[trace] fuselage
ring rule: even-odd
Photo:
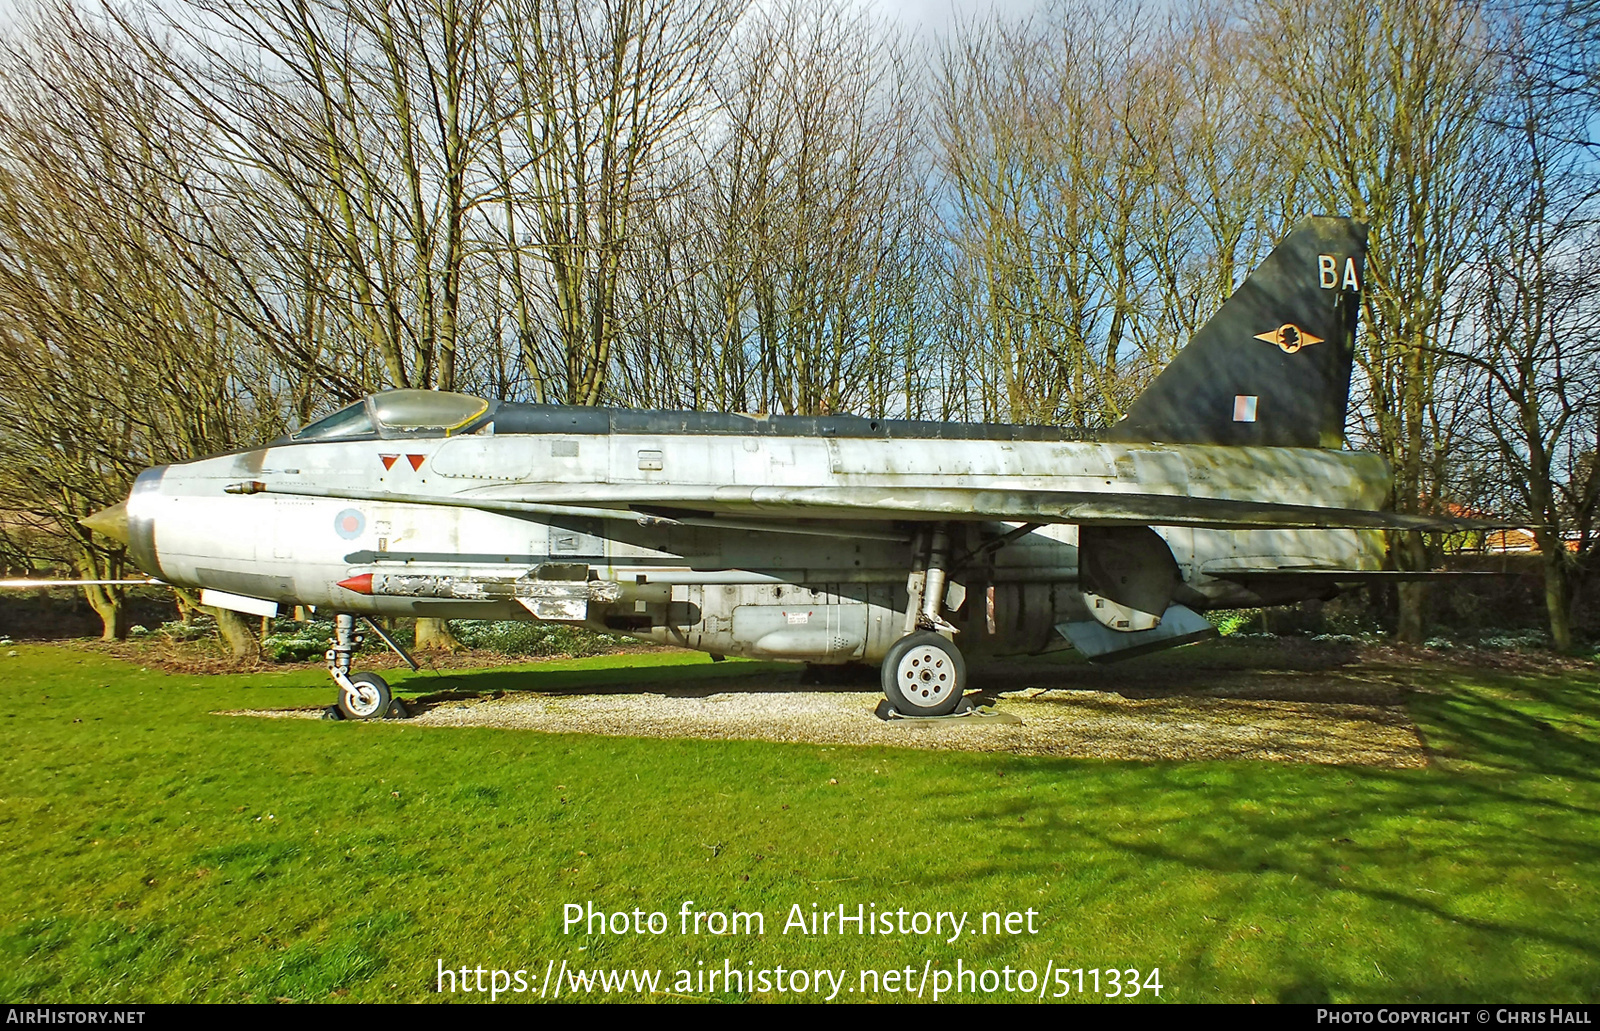
[[[455,618],[531,619],[529,609],[511,598],[363,594],[340,585],[365,574],[440,577],[442,582],[537,577],[541,568],[618,587],[573,622],[716,653],[815,660],[876,662],[905,630],[908,570],[917,520],[863,518],[860,510],[811,503],[796,517],[791,501],[819,488],[903,493],[912,508],[918,491],[954,486],[1002,493],[1053,490],[1243,500],[1344,509],[1378,509],[1384,501],[1388,470],[1377,455],[1325,449],[1112,443],[1009,427],[967,436],[698,432],[648,426],[638,433],[574,419],[573,432],[502,415],[463,435],[291,441],[152,470],[141,477],[128,502],[132,554],[150,573],[170,582],[289,605],[358,613]],[[1054,626],[1090,618],[1078,568],[1078,526],[1044,524],[987,550],[1019,522],[953,521],[950,616],[968,653],[1034,652],[1060,645]],[[1293,602],[1304,585],[1269,596],[1213,574],[1233,569],[1378,569],[1384,552],[1381,532],[1349,529],[1218,529],[1155,526],[1180,570],[1179,601],[1195,609]],[[460,506],[514,500],[523,512]]]

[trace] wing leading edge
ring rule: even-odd
[[[1497,521],[1176,495],[938,487],[654,487],[649,498],[561,497],[561,484],[540,485],[525,492],[541,500],[472,494],[436,495],[261,485],[260,491],[277,494],[468,508],[508,514],[624,519],[712,525],[782,532],[786,521],[840,519],[872,521],[1006,521],[1118,526],[1159,525],[1217,529],[1347,529],[1459,531],[1498,528],[1509,524]]]

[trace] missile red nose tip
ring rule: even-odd
[[[342,587],[352,592],[369,596],[372,592],[373,573],[366,573],[350,577],[339,582],[338,586]]]

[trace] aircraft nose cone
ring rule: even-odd
[[[80,525],[125,544],[130,543],[129,522],[126,502],[123,501],[94,513],[79,520]]]

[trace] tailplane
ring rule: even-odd
[[[1296,226],[1128,409],[1127,415],[1106,433],[1107,439],[1119,441],[1338,448],[1342,446],[1366,248],[1367,224],[1346,218],[1312,216]]]

